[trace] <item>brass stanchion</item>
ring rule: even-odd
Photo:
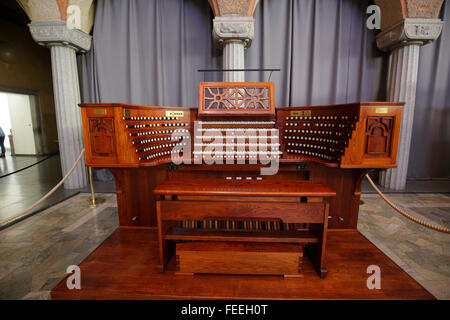
[[[92,172],[92,168],[90,167],[88,167],[89,175],[89,179],[91,195],[91,201],[90,206],[91,208],[95,208],[96,207],[96,203],[94,187],[93,180]]]

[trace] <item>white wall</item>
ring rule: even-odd
[[[14,145],[14,152],[18,155],[36,155],[36,150],[35,141],[33,129],[30,100],[31,96],[22,94],[14,94],[8,93],[7,96],[12,132]]]
[[[6,136],[5,141],[5,146],[6,148],[10,148],[9,140],[8,136],[10,133],[11,125],[10,121],[10,117],[8,105],[7,94],[2,92],[0,92],[0,126],[4,132]]]

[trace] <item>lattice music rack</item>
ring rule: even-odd
[[[274,87],[272,82],[200,82],[199,87],[199,101],[198,116],[256,116],[275,117],[274,91]]]

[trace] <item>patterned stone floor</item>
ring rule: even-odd
[[[69,265],[76,265],[80,263],[117,228],[118,224],[116,201],[115,194],[98,194],[97,198],[104,201],[94,209],[89,209],[89,194],[79,194],[28,219],[18,223],[0,232],[0,299],[48,299],[50,290],[66,275],[66,270]]]
[[[362,198],[364,203],[360,208],[358,230],[388,256],[438,299],[450,299],[450,235],[432,230],[412,222],[397,213],[375,194],[364,194]],[[389,194],[388,197],[397,205],[415,217],[440,226],[450,228],[450,195],[446,194]]]
[[[103,200],[94,210],[89,208],[89,194],[79,194],[30,218],[0,232],[0,299],[48,299],[50,290],[66,275],[66,270],[69,265],[77,265],[111,234],[118,224],[115,194],[97,194],[98,199]],[[435,296],[440,299],[450,299],[450,235],[439,233],[417,225],[396,213],[375,194],[363,194],[364,203],[361,207],[358,228],[364,235]],[[431,222],[450,227],[450,196],[446,194],[391,194],[392,200],[416,216]]]

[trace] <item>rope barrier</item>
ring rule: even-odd
[[[414,222],[424,226],[431,229],[441,232],[448,233],[450,233],[450,229],[444,227],[436,226],[414,217],[407,213],[403,210],[401,209],[389,200],[379,189],[375,184],[368,174],[367,173],[365,177],[366,177],[372,186],[379,195],[384,200],[395,210],[401,214],[408,219]]]
[[[1,225],[5,224],[13,220],[21,217],[27,212],[35,207],[51,195],[61,186],[74,170],[82,158],[83,155],[86,149],[82,149],[76,161],[71,168],[59,183],[48,192],[41,198],[33,204],[27,208],[23,210],[17,214],[11,217],[0,222],[0,226]]]

